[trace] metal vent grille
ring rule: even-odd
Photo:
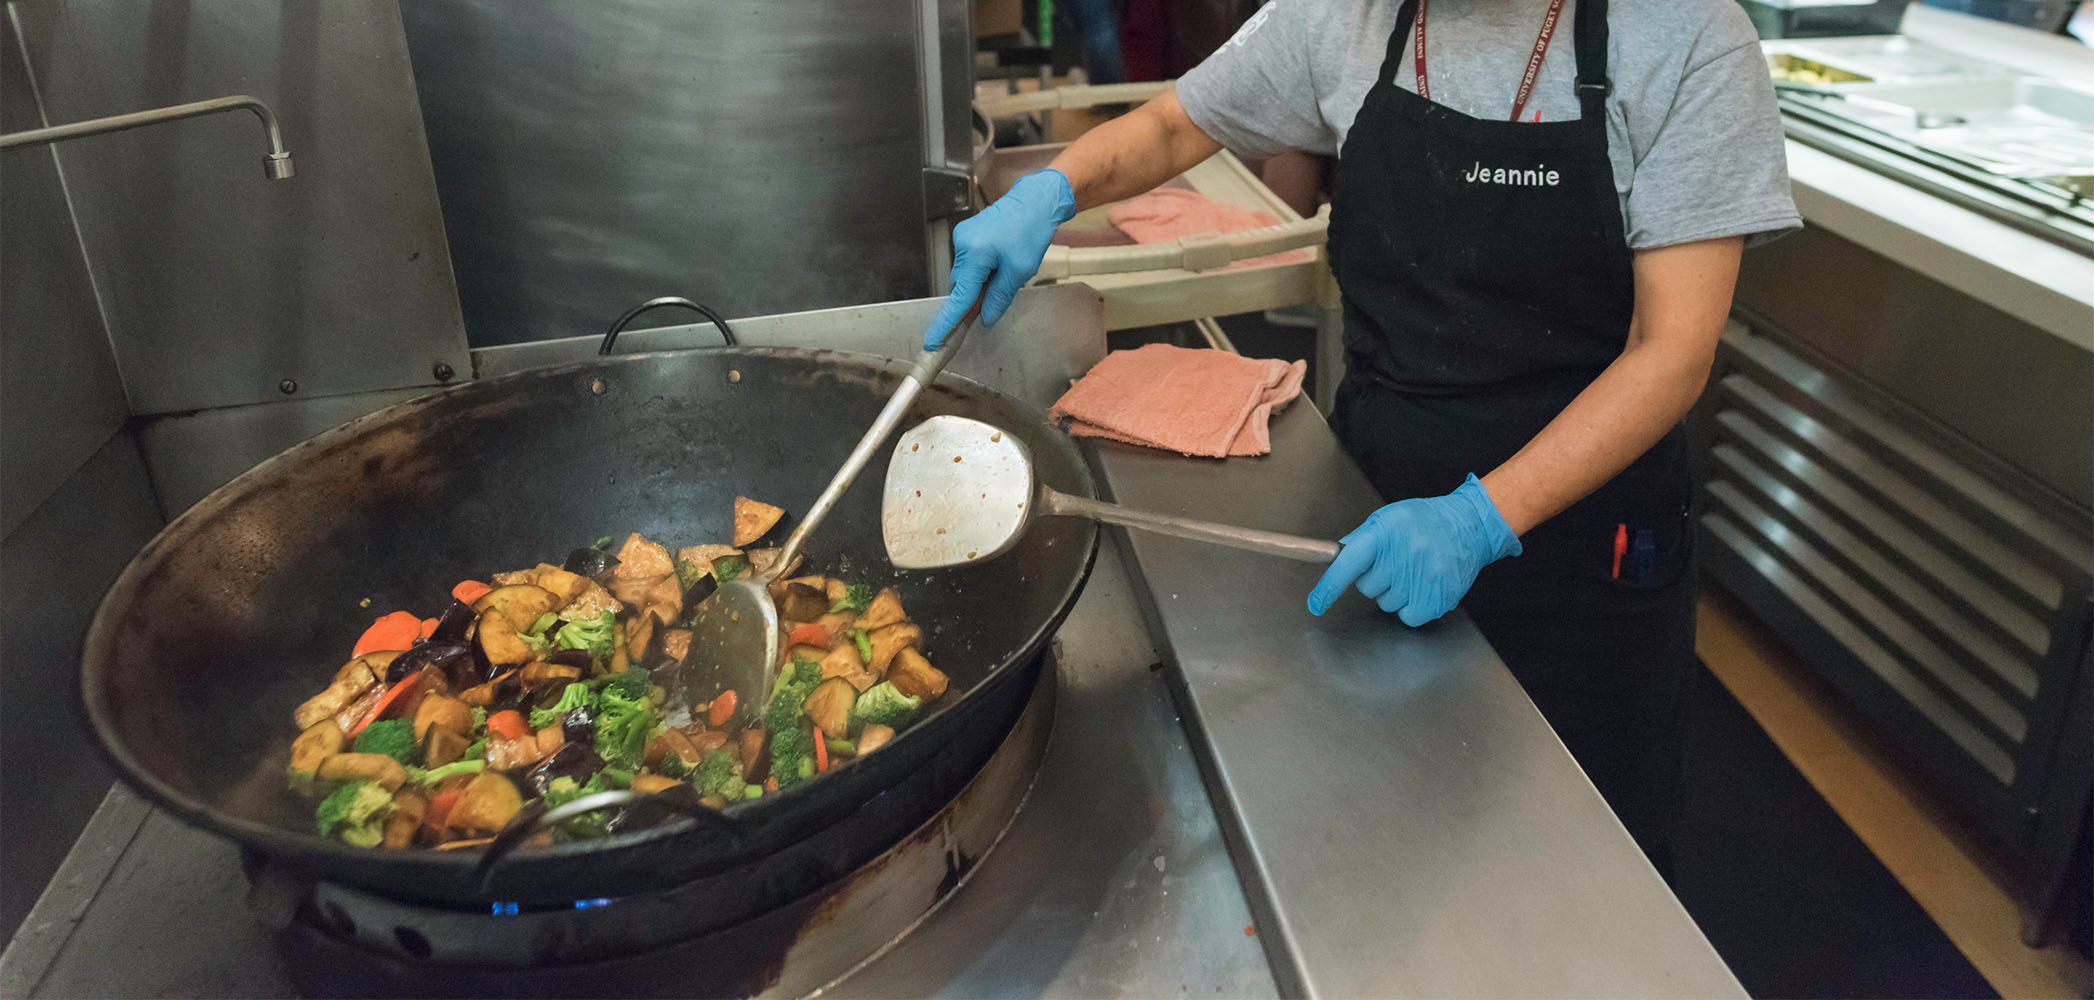
[[[1927,440],[1937,428],[1864,395],[1771,340],[1733,324],[1724,337],[1718,378],[1694,417],[1702,486],[1700,522],[1704,564],[1711,573],[1781,635],[1988,827],[2012,839],[2026,823],[2061,727],[2065,691],[2072,679],[2094,553],[2087,525],[2023,500],[2032,493],[1978,472]]]

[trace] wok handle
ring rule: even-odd
[[[827,486],[791,533],[763,581],[767,583],[788,575],[794,568],[806,539],[834,507],[876,453],[899,428],[909,409],[924,387],[934,382],[956,352],[980,313],[983,301],[978,297],[937,350],[924,352]]]
[[[514,817],[487,845],[473,871],[473,875],[483,896],[491,895],[493,873],[498,864],[534,832],[549,825],[602,809],[638,805],[653,807],[691,818],[700,825],[714,827],[736,844],[742,841],[739,825],[731,818],[698,802],[664,794],[643,795],[627,790],[610,790],[587,795],[551,809],[544,808],[542,802],[535,803]]]
[[[1335,542],[1132,509],[1111,503],[1072,496],[1042,486],[1043,512],[1050,515],[1078,517],[1310,563],[1327,564],[1335,558],[1342,546]]]

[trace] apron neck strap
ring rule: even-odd
[[[1576,92],[1580,102],[1582,117],[1596,119],[1604,113],[1604,101],[1611,91],[1607,61],[1608,30],[1606,22],[1607,0],[1574,0],[1574,44],[1576,64]],[[1374,86],[1394,86],[1395,75],[1405,65],[1407,45],[1416,17],[1420,0],[1403,0],[1394,29],[1386,44],[1384,58]]]
[[[1576,92],[1580,102],[1582,115],[1587,118],[1598,118],[1604,114],[1604,102],[1612,90],[1608,72],[1608,55],[1607,0],[1577,0],[1574,15],[1574,44],[1576,60]]]

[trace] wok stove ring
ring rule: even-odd
[[[289,882],[253,865],[251,904],[264,924],[273,925],[288,974],[307,996],[629,995],[804,996],[833,984],[883,951],[952,893],[1010,825],[1030,789],[1053,725],[1055,678],[1051,654],[1039,657],[1031,691],[1012,729],[952,798],[916,810],[915,822],[901,826],[882,804],[908,802],[914,776],[833,828],[838,837],[818,836],[744,869],[638,896],[575,901],[570,908],[525,909],[500,902],[478,911],[428,907],[326,882]],[[751,878],[791,880],[832,861],[835,842],[872,844],[856,869],[777,908],[742,919],[727,906]]]

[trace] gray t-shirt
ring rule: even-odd
[[[1606,103],[1610,156],[1630,247],[1639,249],[1736,234],[1757,242],[1801,227],[1787,178],[1783,137],[1770,77],[1756,35],[1736,0],[1610,0],[1608,55],[1612,91]],[[1256,157],[1291,148],[1326,154],[1340,152],[1395,28],[1400,0],[1270,0],[1232,39],[1178,82],[1178,96],[1194,123],[1238,155]],[[1546,0],[1431,0],[1427,57],[1432,100],[1473,116],[1505,120],[1546,10]],[[1558,121],[1577,117],[1573,0],[1562,13],[1522,120]],[[1408,38],[1395,83],[1416,91]]]

